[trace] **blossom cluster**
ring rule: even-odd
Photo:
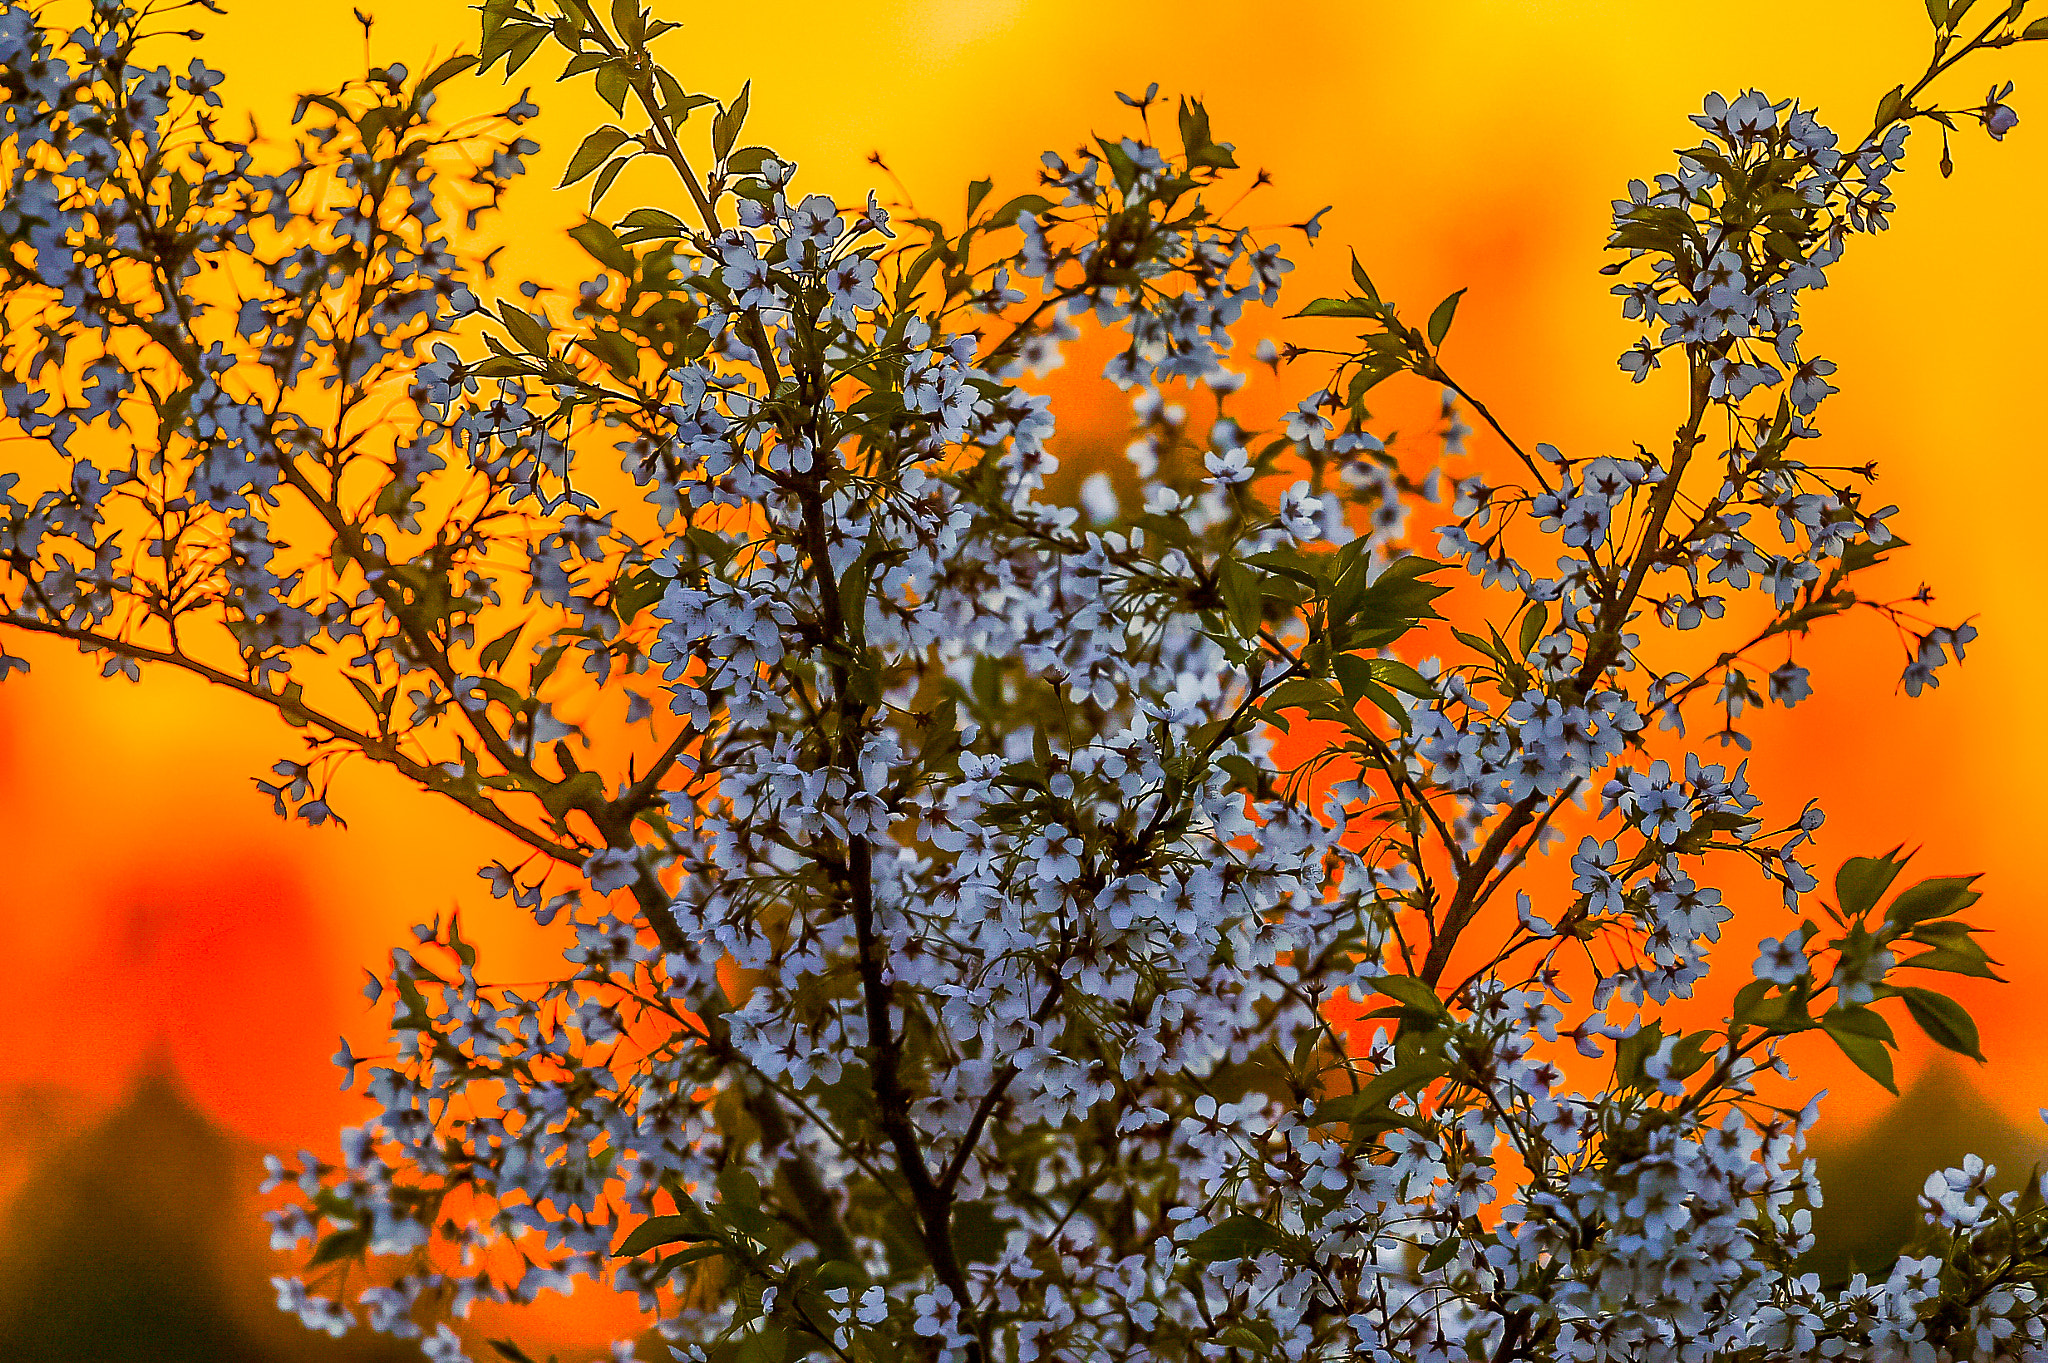
[[[389,1048],[335,1057],[375,1109],[330,1158],[272,1162],[274,1246],[310,1252],[278,1303],[335,1335],[362,1324],[458,1360],[468,1310],[602,1279],[635,1295],[675,1357],[717,1363],[884,1359],[1608,1359],[2048,1357],[2042,1190],[1994,1198],[1978,1164],[1930,1180],[1924,1240],[1881,1276],[1828,1285],[1800,1270],[1820,1192],[1802,1146],[1818,1111],[1768,1102],[1806,1032],[1890,1084],[1893,1002],[1942,1045],[1977,1053],[1968,1013],[1900,969],[1988,975],[1963,877],[1893,889],[1903,858],[1852,858],[1826,893],[1809,867],[1817,807],[1773,828],[1738,759],[1756,651],[1863,606],[1901,631],[1915,694],[1975,635],[1859,595],[1855,577],[1899,544],[1856,474],[1797,459],[1833,367],[1803,351],[1799,305],[1856,237],[1885,225],[1909,119],[1972,113],[2002,138],[2011,109],[1919,110],[1903,89],[1852,148],[1797,104],[1710,97],[1701,146],[1614,206],[1624,311],[1652,329],[1623,367],[1684,369],[1683,416],[1667,451],[1581,457],[1514,440],[1444,366],[1458,295],[1413,328],[1356,267],[1357,293],[1303,309],[1362,334],[1267,430],[1237,393],[1304,353],[1235,339],[1289,273],[1281,241],[1218,210],[1238,164],[1200,103],[1125,95],[1139,130],[1041,160],[1038,189],[999,202],[977,181],[960,225],[804,190],[793,158],[743,141],[750,95],[692,95],[649,48],[674,26],[640,9],[487,0],[481,52],[418,75],[395,65],[301,104],[286,169],[219,133],[216,72],[142,65],[147,13],[105,0],[71,33],[2,7],[0,404],[40,459],[0,472],[0,626],[71,640],[116,672],[183,668],[273,709],[306,743],[258,784],[283,814],[330,821],[334,771],[364,756],[469,809],[520,849],[482,869],[492,899],[561,937],[565,970],[538,984],[495,981],[454,913],[421,927],[365,992],[389,1016]],[[593,274],[571,293],[503,279],[478,231],[530,155],[525,97],[494,117],[443,126],[434,90],[475,67],[516,72],[552,43],[617,113],[567,159],[597,212],[626,164],[646,157],[674,174],[676,201],[578,225]],[[1052,399],[1033,387],[1088,325],[1122,333],[1105,377],[1133,395],[1129,470],[1099,471],[1062,503]],[[1665,1005],[1696,992],[1732,914],[1718,871],[1750,862],[1798,922],[1763,945],[1723,1027],[1671,1033]],[[1399,372],[1439,386],[1444,421],[1428,449],[1377,429],[1365,395]],[[1931,79],[1965,52],[2021,40],[2022,4],[1967,36],[1942,5]],[[1768,701],[1797,704],[1813,684],[1792,660],[1768,669]],[[1518,471],[1467,455],[1471,413]],[[1685,736],[1700,702],[1721,712],[1712,755]]]

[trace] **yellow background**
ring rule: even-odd
[[[1161,86],[1206,97],[1218,136],[1276,180],[1243,214],[1278,225],[1334,204],[1316,249],[1292,239],[1291,304],[1341,288],[1348,246],[1411,317],[1469,285],[1447,358],[1515,433],[1584,455],[1662,441],[1670,429],[1671,389],[1628,384],[1613,359],[1634,335],[1597,274],[1609,202],[1630,178],[1667,170],[1706,89],[1800,96],[1853,141],[1882,91],[1923,69],[1928,25],[1918,3],[1509,3],[1119,3],[1115,0],[789,1],[656,7],[686,24],[665,58],[690,87],[725,96],[754,78],[749,135],[799,159],[805,185],[853,201],[877,178],[864,159],[879,149],[925,210],[955,216],[965,181],[989,173],[1000,196],[1033,188],[1037,154],[1128,123],[1111,90]],[[1980,921],[2012,985],[1962,984],[1993,1061],[1974,1081],[2016,1117],[2048,1103],[2047,954],[2039,802],[2048,769],[2048,581],[2041,516],[2048,109],[2029,98],[2048,76],[2048,43],[1981,56],[1939,88],[1948,107],[1979,103],[1993,77],[2019,79],[2020,127],[1999,146],[1971,127],[1957,137],[1955,178],[1937,176],[1938,138],[1915,131],[1895,230],[1860,240],[1807,309],[1807,343],[1842,366],[1820,418],[1830,463],[1880,462],[1879,500],[1905,508],[1893,525],[1915,544],[1885,579],[1899,595],[1928,580],[1940,618],[1973,614],[1984,638],[1933,695],[1912,702],[1896,690],[1900,646],[1875,616],[1841,622],[1801,650],[1820,695],[1759,722],[1753,778],[1786,819],[1810,793],[1828,808],[1821,865],[1906,842],[1921,874],[1985,871]],[[54,1082],[104,1104],[158,1056],[227,1127],[272,1146],[330,1148],[335,1125],[362,1116],[325,1063],[338,1031],[371,1040],[358,983],[411,923],[460,903],[479,927],[493,920],[474,867],[499,849],[455,812],[364,768],[339,788],[348,832],[279,824],[247,779],[294,750],[290,734],[232,700],[167,677],[129,688],[52,649],[35,648],[35,674],[0,687],[0,997],[13,1001],[0,1083]],[[226,104],[281,132],[295,95],[361,73],[365,44],[346,2],[244,3],[208,28],[200,53],[227,72]],[[535,172],[517,193],[506,268],[565,283],[580,258],[561,236],[585,200],[549,189],[582,130],[607,113],[582,83],[556,90],[551,46],[521,74],[543,107]],[[450,0],[377,1],[371,57],[413,64],[474,44],[475,13]],[[1071,466],[1118,445],[1122,401],[1069,382],[1063,453]],[[1795,1052],[1803,1077],[1832,1088],[1835,1133],[1880,1115],[1882,1093],[1811,1046]],[[1785,924],[1754,894],[1722,967],[1746,977],[1750,943]],[[502,960],[537,957],[513,922],[486,928]],[[610,207],[670,193],[653,176],[626,179]],[[501,92],[468,80],[448,88],[456,108],[481,108]],[[1434,399],[1412,391],[1386,408],[1413,421]],[[1912,1038],[1902,1081],[1928,1056]]]

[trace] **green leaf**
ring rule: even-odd
[[[1364,698],[1369,688],[1374,686],[1371,660],[1361,655],[1347,653],[1337,655],[1331,660],[1333,671],[1348,700],[1354,703]]]
[[[1414,1011],[1446,1020],[1450,1018],[1449,1010],[1433,988],[1421,979],[1405,975],[1383,975],[1369,982],[1375,991],[1393,998]]]
[[[1241,1259],[1284,1248],[1287,1240],[1278,1229],[1255,1217],[1241,1214],[1232,1216],[1203,1232],[1187,1246],[1187,1256],[1199,1262],[1209,1263]]]
[[[550,329],[544,320],[509,303],[500,302],[499,314],[511,337],[529,354],[545,357],[549,354]]]
[[[720,1199],[715,1209],[716,1213],[744,1233],[757,1239],[763,1238],[769,1233],[772,1222],[762,1206],[762,1192],[758,1181],[750,1171],[738,1164],[729,1164],[718,1174],[717,1183]]]
[[[1978,1030],[1967,1010],[1953,999],[1932,990],[1909,986],[1899,988],[1899,995],[1903,998],[1912,1017],[1925,1033],[1944,1048],[1983,1062]]]
[[[1368,679],[1359,688],[1362,697],[1391,719],[1406,733],[1412,725],[1405,708],[1394,694]]]
[[[1318,678],[1300,677],[1284,682],[1268,695],[1263,703],[1266,708],[1273,710],[1296,708],[1306,711],[1313,715],[1337,703],[1339,692],[1327,682]]]
[[[1779,987],[1769,980],[1754,980],[1737,993],[1731,1015],[1734,1023],[1740,1026],[1755,1026],[1782,1032],[1790,1032],[1810,1029],[1813,1024],[1799,995],[1788,992],[1772,992]]]
[[[1972,952],[1949,949],[1940,949],[1916,955],[1898,962],[1901,969],[1907,967],[1935,970],[1994,980],[2003,982],[2003,977],[1998,976],[1989,967],[1991,963],[1979,947]]]
[[[1851,1004],[1836,1007],[1823,1016],[1822,1022],[1824,1026],[1895,1045],[1896,1039],[1890,1026],[1883,1016],[1868,1006]]]
[[[619,146],[631,139],[631,134],[614,125],[607,124],[599,127],[586,136],[570,159],[558,188],[574,184],[595,172]]]
[[[839,1288],[849,1289],[856,1298],[871,1279],[858,1265],[842,1260],[828,1260],[818,1265],[810,1283],[811,1287],[824,1293]]]
[[[612,228],[594,219],[587,219],[568,233],[593,260],[629,278],[635,273],[636,260]]]
[[[1880,132],[1901,117],[1909,107],[1909,102],[1903,85],[1898,85],[1884,95],[1880,100],[1875,113],[1875,128]]]
[[[1414,1116],[1395,1112],[1385,1101],[1373,1102],[1365,1101],[1371,1096],[1365,1088],[1356,1092],[1319,1100],[1312,1120],[1320,1126],[1340,1122],[1352,1127],[1354,1140],[1362,1134],[1368,1136],[1397,1126],[1421,1132],[1421,1125]],[[1407,1075],[1402,1079],[1408,1086],[1419,1089],[1441,1074],[1425,1076]],[[1390,1086],[1385,1095],[1390,1099],[1395,1089]],[[1375,1079],[1375,1084],[1388,1076],[1382,1075]]]
[[[1931,946],[1936,949],[1900,961],[1900,966],[1935,970],[2003,981],[1990,967],[1997,962],[1969,935],[1980,930],[1954,920],[1937,920],[1916,925],[1905,939]]]
[[[572,809],[588,807],[603,800],[603,785],[601,776],[596,771],[580,771],[562,781],[550,784],[538,793],[544,807],[550,815],[557,819],[565,818]]]
[[[1362,298],[1322,298],[1311,302],[1294,317],[1310,317],[1370,318],[1380,316],[1381,305]]]
[[[1419,555],[1408,554],[1396,559],[1389,563],[1372,585],[1376,588],[1402,582],[1409,582],[1445,570],[1448,565]],[[1444,589],[1435,589],[1430,595],[1441,594]]]
[[[1181,97],[1177,119],[1186,163],[1191,168],[1235,169],[1236,163],[1228,145],[1214,142],[1211,135],[1209,117],[1204,106],[1198,101]]]
[[[1137,165],[1119,142],[1113,142],[1098,136],[1094,139],[1103,160],[1111,168],[1114,181],[1120,190],[1127,194],[1133,190],[1137,175]]]
[[[478,72],[488,72],[497,61],[534,31],[547,38],[547,27],[528,22],[510,0],[485,0],[483,7],[483,45],[477,49]],[[505,78],[510,78],[513,69],[508,65]]]
[[[705,526],[690,526],[685,536],[697,551],[712,563],[722,567],[729,561],[734,552],[735,546],[721,535]]]
[[[646,17],[636,0],[613,0],[611,13],[614,28],[620,38],[630,47],[644,46],[646,38]]]
[[[1411,624],[1417,620],[1441,618],[1430,603],[1451,589],[1422,582],[1423,577],[1444,570],[1445,564],[1410,554],[1390,563],[1370,585],[1357,594],[1355,609],[1338,615],[1339,593],[1332,594],[1332,623],[1340,623],[1354,613],[1367,628],[1388,628],[1396,623]]]
[[[1217,767],[1231,775],[1233,786],[1250,794],[1258,795],[1270,789],[1271,774],[1258,767],[1243,755],[1227,753],[1217,759]]]
[[[395,520],[403,518],[413,506],[412,499],[419,489],[416,481],[395,477],[381,489],[373,507],[373,514]],[[337,569],[345,567],[349,557],[342,539],[338,535],[334,543],[334,560]]]
[[[1757,979],[1744,986],[1736,995],[1731,1008],[1730,1018],[1736,1025],[1751,1025],[1759,1010],[1764,1006],[1766,998],[1773,986],[1773,981]]]
[[[1248,556],[1244,562],[1264,568],[1300,584],[1313,591],[1321,585],[1314,569],[1319,565],[1298,551],[1269,551]]]
[[[1351,256],[1351,273],[1354,280],[1366,298],[1377,304],[1380,300],[1377,290],[1353,252]]]
[[[622,333],[606,330],[598,330],[578,341],[582,348],[599,359],[614,376],[628,383],[635,381],[639,375],[642,351]]]
[[[700,1216],[664,1215],[650,1217],[630,1233],[612,1253],[614,1258],[632,1258],[662,1245],[684,1242],[694,1243],[715,1239]]]
[[[742,1335],[733,1356],[735,1363],[790,1363],[796,1351],[791,1348],[790,1330],[778,1325],[764,1324],[759,1328]]]
[[[1614,1047],[1615,1083],[1622,1087],[1647,1091],[1650,1086],[1644,1062],[1660,1048],[1665,1036],[1659,1023],[1648,1022],[1631,1035],[1617,1040]]]
[[[2044,1197],[2041,1175],[2041,1166],[2038,1161],[2030,1167],[2029,1173],[2022,1182],[2018,1203],[2014,1210],[2020,1218],[2026,1218],[2041,1211],[2048,1203],[2048,1197]]]
[[[1421,1272],[1428,1273],[1438,1271],[1447,1265],[1456,1256],[1460,1242],[1460,1237],[1452,1234],[1439,1242],[1430,1252],[1421,1265]]]
[[[1866,538],[1860,538],[1849,543],[1843,551],[1838,572],[1843,576],[1862,571],[1885,562],[1888,555],[1909,546],[1909,542],[1895,536],[1883,546],[1874,545]]]
[[[1412,667],[1401,661],[1389,658],[1374,658],[1370,664],[1374,679],[1403,692],[1421,699],[1432,700],[1437,698],[1437,693],[1431,683]]]
[[[599,173],[593,184],[589,202],[593,211],[619,175],[632,158],[626,155],[609,162]]]
[[[1053,207],[1052,201],[1039,194],[1024,194],[1007,201],[987,219],[989,227],[1006,228],[1014,226],[1025,213],[1036,215],[1042,214]]]
[[[1970,935],[1985,931],[1956,919],[1945,919],[1924,922],[1913,926],[1908,935],[1909,939],[1930,945],[1946,947],[1974,946]]]
[[[661,90],[663,112],[671,121],[674,128],[679,129],[685,125],[696,110],[708,106],[715,106],[719,103],[712,95],[687,93],[679,81],[666,70],[657,70],[657,82]]]
[[[183,221],[190,206],[193,185],[180,173],[174,171],[171,175],[167,219],[174,225]],[[361,136],[365,144],[375,141],[373,135],[367,132]]]
[[[1251,573],[1242,562],[1233,556],[1226,556],[1218,564],[1216,572],[1217,587],[1225,602],[1233,627],[1239,636],[1249,640],[1257,638],[1262,620],[1263,598]]]
[[[616,113],[623,114],[626,102],[631,90],[631,74],[626,57],[607,59],[597,66],[594,84],[598,94]]]
[[[490,357],[464,366],[462,371],[468,376],[486,378],[500,378],[537,373],[536,365],[512,355]],[[383,514],[396,515],[399,508],[395,506],[388,512],[379,512]]]
[[[1846,860],[1838,871],[1835,880],[1837,902],[1842,912],[1851,918],[1859,917],[1872,909],[1906,863],[1906,858],[1898,857],[1898,849],[1881,857],[1857,857]]]
[[[535,1363],[535,1360],[513,1341],[509,1339],[501,1340],[492,1339],[485,1341],[502,1357],[512,1363]]]
[[[528,689],[537,691],[551,675],[567,652],[568,645],[564,643],[555,643],[544,650],[534,664],[531,670]]]
[[[316,1267],[343,1259],[359,1257],[367,1251],[371,1235],[369,1226],[360,1226],[333,1231],[321,1239],[309,1262],[309,1267]]]
[[[287,725],[296,728],[305,727],[311,722],[302,704],[303,685],[295,680],[288,680],[281,689],[277,706],[280,716]]]
[[[455,912],[450,915],[447,944],[455,953],[465,966],[473,968],[477,959],[477,950],[473,945],[466,942],[460,935],[459,912]]]
[[[350,672],[347,678],[370,711],[381,719],[388,715],[389,699],[381,699],[373,688],[358,676]],[[395,689],[391,694],[395,695]]]
[[[663,595],[667,587],[667,580],[651,568],[644,568],[632,574],[623,576],[614,583],[612,602],[614,611],[622,622],[630,622],[643,610]]]
[[[2029,23],[2020,35],[2020,41],[2036,41],[2048,39],[2048,18],[2038,18]]]
[[[514,25],[507,24],[502,32],[515,35],[508,40],[505,52],[506,63],[505,76],[508,80],[529,61],[551,32],[547,26],[535,24],[522,26],[515,34]]]
[[[1683,1037],[1673,1049],[1671,1056],[1670,1071],[1675,1077],[1682,1079],[1689,1077],[1705,1065],[1718,1048],[1711,1044],[1718,1040],[1718,1034],[1710,1030],[1700,1030]]]
[[[964,1201],[953,1204],[952,1232],[955,1245],[962,1259],[968,1263],[993,1263],[1001,1257],[1009,1227],[1015,1223],[996,1217],[994,1205],[985,1201]]]
[[[1843,1026],[1835,1010],[1822,1018],[1822,1026],[1845,1054],[1857,1067],[1895,1095],[1898,1091],[1894,1078],[1892,1057],[1884,1042]]]
[[[1398,1096],[1414,1096],[1451,1071],[1453,1062],[1438,1048],[1427,1044],[1437,1033],[1410,1033],[1418,1042],[1418,1048],[1397,1056],[1395,1063],[1374,1076],[1358,1090],[1318,1101],[1314,1121],[1344,1121],[1351,1124],[1413,1125],[1414,1118],[1394,1114],[1385,1106]]]
[[[1523,618],[1518,639],[1521,658],[1526,659],[1536,644],[1546,633],[1548,626],[1548,609],[1546,604],[1538,602],[1531,604]]]
[[[1925,920],[1941,918],[1968,908],[1982,897],[1968,887],[1978,876],[1972,876],[1935,878],[1922,881],[1898,895],[1887,910],[1886,920],[1889,925],[1908,927]]]
[[[465,55],[452,56],[439,64],[421,79],[417,88],[419,93],[429,92],[446,81],[475,67],[478,60],[475,56]]]
[[[717,1182],[722,1206],[743,1206],[758,1210],[761,1202],[761,1191],[758,1180],[743,1166],[735,1163],[727,1165],[718,1175]]]
[[[1204,106],[1198,101],[1192,101],[1184,96],[1179,101],[1177,121],[1184,150],[1191,160],[1197,149],[1207,145],[1210,140],[1210,122]]]
[[[640,208],[626,214],[619,224],[624,230],[619,237],[623,244],[635,244],[646,241],[677,238],[688,235],[687,225],[677,216],[664,210],[653,208]]]
[[[656,1277],[663,1277],[691,1263],[727,1254],[731,1247],[715,1241],[705,1241],[691,1246],[674,1254],[662,1256],[656,1262]]]
[[[1432,313],[1427,323],[1427,334],[1432,347],[1440,347],[1451,326],[1460,300],[1466,290],[1461,288],[1443,300]]]
[[[301,96],[293,115],[292,122],[296,124],[302,121],[307,108],[316,106],[325,109],[341,120],[346,121],[354,117],[347,106],[331,96],[323,94],[311,94]]]
[[[478,654],[479,664],[484,671],[495,671],[502,667],[524,628],[523,622],[485,646]]]
[[[747,117],[750,101],[751,80],[748,80],[730,105],[725,106],[713,121],[712,139],[715,156],[722,161],[730,154]]]
[[[876,563],[888,560],[891,556],[885,552],[881,554],[871,545],[862,549],[841,575],[837,585],[837,594],[842,622],[851,646],[857,650],[865,648],[866,611],[872,575]]]

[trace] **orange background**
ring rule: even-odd
[[[1925,66],[1926,17],[1912,0],[1692,5],[1480,0],[1438,5],[1141,3],[1064,0],[786,0],[771,6],[656,6],[686,24],[667,56],[689,87],[727,95],[754,78],[750,139],[794,154],[806,185],[851,202],[876,178],[864,157],[880,149],[925,210],[954,215],[966,180],[992,173],[1000,196],[1032,188],[1038,151],[1127,126],[1111,90],[1161,86],[1206,97],[1218,136],[1276,179],[1243,213],[1276,225],[1334,204],[1316,249],[1293,237],[1289,303],[1342,289],[1348,245],[1412,317],[1468,285],[1447,359],[1516,434],[1586,456],[1664,439],[1674,410],[1669,385],[1629,385],[1613,361],[1633,334],[1597,274],[1609,202],[1630,178],[1669,169],[1704,90],[1799,95],[1853,141],[1881,92]],[[2048,66],[2048,44],[1981,56],[1939,89],[1948,106],[1978,103],[1992,77],[2019,79],[2020,127],[2000,146],[1968,128],[1957,139],[1955,178],[1938,178],[1936,138],[1915,132],[1895,230],[1860,240],[1807,310],[1807,342],[1842,366],[1821,417],[1829,463],[1880,462],[1879,500],[1905,508],[1893,525],[1915,545],[1885,572],[1894,596],[1931,581],[1941,620],[1973,613],[1984,638],[1933,694],[1912,702],[1896,690],[1899,646],[1873,615],[1842,621],[1800,651],[1820,690],[1813,702],[1757,721],[1753,779],[1785,819],[1811,793],[1828,809],[1820,862],[1918,843],[1920,874],[1985,871],[1979,921],[2013,984],[1960,983],[1993,1061],[1975,1082],[2016,1117],[2048,1103],[2048,952],[2036,783],[2048,769],[2048,571],[2026,491],[2043,455],[2048,107],[2028,100]],[[266,1146],[330,1148],[335,1126],[363,1115],[326,1063],[341,1030],[369,1041],[360,975],[422,919],[457,904],[501,962],[536,947],[474,874],[500,847],[465,815],[359,764],[337,790],[348,831],[279,823],[248,780],[296,749],[290,733],[236,700],[170,676],[117,686],[72,656],[10,642],[36,669],[0,688],[0,995],[10,1003],[0,1084],[52,1083],[110,1102],[153,1057],[164,1057],[214,1118]],[[345,0],[296,0],[211,19],[201,53],[228,72],[227,105],[281,131],[295,95],[361,73],[363,38]],[[584,127],[610,116],[581,83],[555,90],[550,47],[523,72],[544,109],[534,173],[511,201],[522,227],[500,266],[566,284],[582,258],[561,236],[586,201],[548,189]],[[475,12],[452,0],[378,5],[372,59],[410,63],[474,45]],[[1062,450],[1071,466],[1121,446],[1122,399],[1069,381]],[[1829,1129],[1841,1134],[1881,1114],[1883,1094],[1840,1062],[1809,1048],[1794,1053],[1803,1079],[1834,1090]],[[1746,978],[1752,940],[1785,926],[1767,904],[1737,921],[1722,968]],[[453,105],[480,108],[501,98],[494,84],[456,83]],[[1435,396],[1410,390],[1386,408],[1415,427]],[[628,177],[609,206],[669,193],[659,180]],[[1902,1084],[1928,1056],[1908,1039]]]

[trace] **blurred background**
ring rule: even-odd
[[[1333,205],[1316,248],[1291,235],[1290,304],[1343,289],[1349,246],[1411,317],[1468,285],[1447,358],[1512,431],[1583,456],[1664,438],[1672,391],[1627,383],[1613,359],[1633,335],[1597,273],[1609,204],[1631,178],[1670,169],[1704,91],[1754,87],[1818,105],[1825,120],[1860,133],[1879,94],[1925,66],[1927,20],[1913,0],[1734,0],[1718,5],[1472,0],[1430,6],[1290,0],[1254,7],[1197,0],[788,0],[769,8],[658,1],[655,12],[686,23],[667,59],[690,87],[727,96],[754,79],[750,137],[793,154],[809,187],[851,202],[879,178],[865,158],[879,150],[923,211],[957,217],[965,181],[992,174],[1001,196],[1032,189],[1038,151],[1129,128],[1115,89],[1199,94],[1242,164],[1273,173],[1243,216],[1278,227]],[[336,792],[348,830],[283,825],[249,781],[294,748],[291,734],[231,699],[169,676],[116,686],[74,656],[9,641],[36,669],[0,688],[0,988],[8,1007],[0,1070],[0,1359],[375,1359],[406,1351],[309,1335],[271,1310],[257,1186],[262,1151],[332,1150],[336,1129],[365,1115],[327,1062],[339,1034],[374,1041],[360,983],[412,924],[459,905],[471,934],[501,961],[544,956],[530,929],[483,895],[474,868],[502,850],[485,829],[362,766]],[[1946,107],[1980,103],[1993,77],[2017,79],[2021,125],[2001,146],[1966,126],[1944,182],[1932,138],[1916,132],[1894,231],[1860,240],[1807,310],[1807,341],[1839,364],[1840,392],[1820,412],[1834,464],[1880,463],[1879,494],[1914,547],[1883,570],[1887,595],[1931,585],[1940,619],[1972,615],[1984,637],[1928,697],[1899,693],[1900,642],[1875,616],[1855,617],[1800,647],[1818,697],[1758,721],[1751,779],[1786,818],[1810,795],[1826,806],[1820,864],[1907,844],[1918,875],[1983,871],[1977,921],[2011,983],[1956,981],[1982,1027],[1988,1067],[1950,1063],[1908,1038],[1896,1101],[1819,1046],[1793,1049],[1803,1085],[1830,1090],[1818,1144],[1829,1195],[1817,1268],[1883,1262],[1905,1232],[1925,1173],[1975,1149],[2015,1176],[2040,1156],[2048,1086],[2048,946],[2035,785],[2048,757],[2048,569],[2026,491],[2043,452],[2048,163],[2048,44],[1981,57],[1941,87]],[[347,0],[244,3],[205,25],[201,54],[228,72],[227,105],[281,131],[295,96],[362,72],[367,44]],[[542,85],[534,171],[510,204],[521,225],[500,267],[566,285],[581,259],[563,236],[587,200],[548,188],[599,107],[586,88]],[[1129,408],[1086,355],[1060,373],[1062,487],[1119,460]],[[413,64],[474,45],[475,12],[456,0],[372,1],[367,60]],[[591,1357],[631,1316],[589,1290],[480,1327],[570,1360]],[[1750,942],[1786,929],[1774,897],[1739,884],[1726,969],[1746,979]],[[1420,431],[1434,415],[1436,394],[1387,386],[1388,424]],[[452,103],[480,109],[502,98],[495,84],[456,83]],[[628,176],[612,205],[670,191]],[[553,76],[545,54],[521,78]]]

